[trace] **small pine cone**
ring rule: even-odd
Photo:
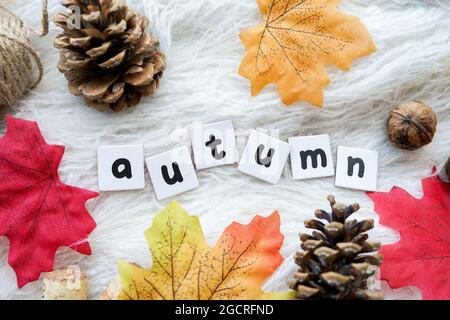
[[[450,182],[450,157],[449,157],[446,163],[442,169],[440,173],[440,177],[441,177],[443,181],[448,182]]]
[[[61,50],[58,68],[65,76],[69,83],[69,91],[76,96],[84,96],[87,104],[101,111],[108,109],[118,112],[138,104],[143,96],[151,95],[157,90],[160,79],[166,66],[165,56],[159,51],[159,42],[157,38],[148,34],[145,30],[148,24],[148,19],[132,10],[121,0],[62,0],[62,5],[71,11],[57,13],[53,22],[64,30],[57,37],[54,43],[55,47]]]
[[[317,230],[311,234],[300,234],[302,252],[296,253],[295,262],[299,267],[298,271],[293,274],[293,278],[289,283],[290,288],[296,291],[297,299],[332,299],[336,300],[347,299],[382,299],[382,293],[368,290],[367,279],[375,273],[375,268],[381,263],[382,255],[374,254],[381,244],[368,242],[368,236],[365,232],[373,228],[374,220],[364,220],[359,222],[355,220],[346,220],[350,215],[360,209],[357,203],[347,206],[337,203],[333,195],[328,197],[333,212],[329,213],[323,210],[316,210],[315,215],[317,219],[326,220],[326,224],[316,219],[305,221],[305,227]]]

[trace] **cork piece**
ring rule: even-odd
[[[43,281],[43,300],[88,300],[88,279],[86,273],[80,271],[79,267],[72,267],[66,269],[58,270],[45,274]]]

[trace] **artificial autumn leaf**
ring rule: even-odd
[[[251,89],[253,96],[257,95],[268,83],[276,83],[283,102],[288,105],[300,100],[305,100],[317,106],[323,106],[323,90],[330,82],[325,69],[325,64],[334,64],[343,70],[349,70],[353,60],[373,53],[376,49],[368,31],[362,23],[359,18],[343,14],[337,11],[336,7],[340,0],[256,0],[265,21],[264,23],[240,32],[240,38],[246,49],[246,54],[239,70],[240,75],[252,81]]]
[[[374,209],[380,216],[380,223],[399,231],[401,238],[399,242],[381,247],[380,252],[383,256],[383,262],[381,266],[381,278],[388,281],[391,287],[396,288],[412,285],[419,287],[422,291],[423,299],[450,299],[450,184],[443,182],[438,176],[422,179],[423,193],[423,198],[419,199],[414,198],[401,188],[395,187],[389,192],[368,193],[368,195],[375,203]]]
[[[52,270],[56,250],[61,246],[69,247],[83,254],[90,255],[91,249],[88,243],[83,241],[97,225],[84,207],[86,201],[97,196],[95,192],[66,185],[61,182],[57,172],[65,147],[48,145],[42,136],[36,123],[7,116],[7,131],[4,137],[0,139],[0,236],[6,236],[10,239],[9,263],[16,273],[19,288],[32,281],[37,280],[42,272],[47,272]]]
[[[160,300],[182,300],[241,299],[280,298],[278,294],[264,294],[261,290],[261,286],[270,275],[279,267],[283,260],[279,252],[284,237],[280,232],[280,218],[277,211],[267,218],[256,216],[249,225],[234,223],[227,227],[216,245],[212,248],[207,245],[200,225],[198,217],[189,215],[177,202],[173,202],[154,217],[152,227],[144,232],[153,258],[153,266],[147,270],[125,262],[119,262],[119,273],[122,284],[122,290],[119,295],[119,299]]]

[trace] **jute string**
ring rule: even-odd
[[[12,105],[28,91],[33,89],[41,82],[44,72],[43,65],[37,53],[31,46],[31,36],[35,34],[37,35],[44,36],[48,33],[48,19],[47,0],[42,0],[42,23],[43,31],[39,32],[28,26],[17,16],[0,3],[0,106],[8,105]]]

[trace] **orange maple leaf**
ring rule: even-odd
[[[143,269],[136,265],[123,262],[119,262],[119,290],[108,288],[102,298],[142,300],[201,300],[224,299],[278,299],[291,297],[291,292],[266,294],[262,292],[261,286],[280,265],[283,259],[279,252],[284,237],[280,232],[280,218],[277,212],[266,218],[256,216],[249,225],[234,223],[227,227],[215,247],[209,247],[205,241],[198,217],[189,215],[177,202],[173,202],[154,218],[152,226],[145,233],[152,256],[153,264],[150,269]],[[113,287],[118,285],[113,283]]]
[[[343,70],[349,70],[353,60],[373,53],[376,49],[368,31],[362,23],[359,18],[343,14],[337,11],[336,7],[340,0],[256,0],[266,23],[240,32],[240,38],[246,48],[246,53],[239,70],[240,75],[251,80],[251,88],[253,96],[257,95],[268,83],[276,83],[283,102],[288,105],[300,100],[305,100],[317,106],[323,106],[323,90],[330,82],[325,69],[325,64],[334,64]]]

